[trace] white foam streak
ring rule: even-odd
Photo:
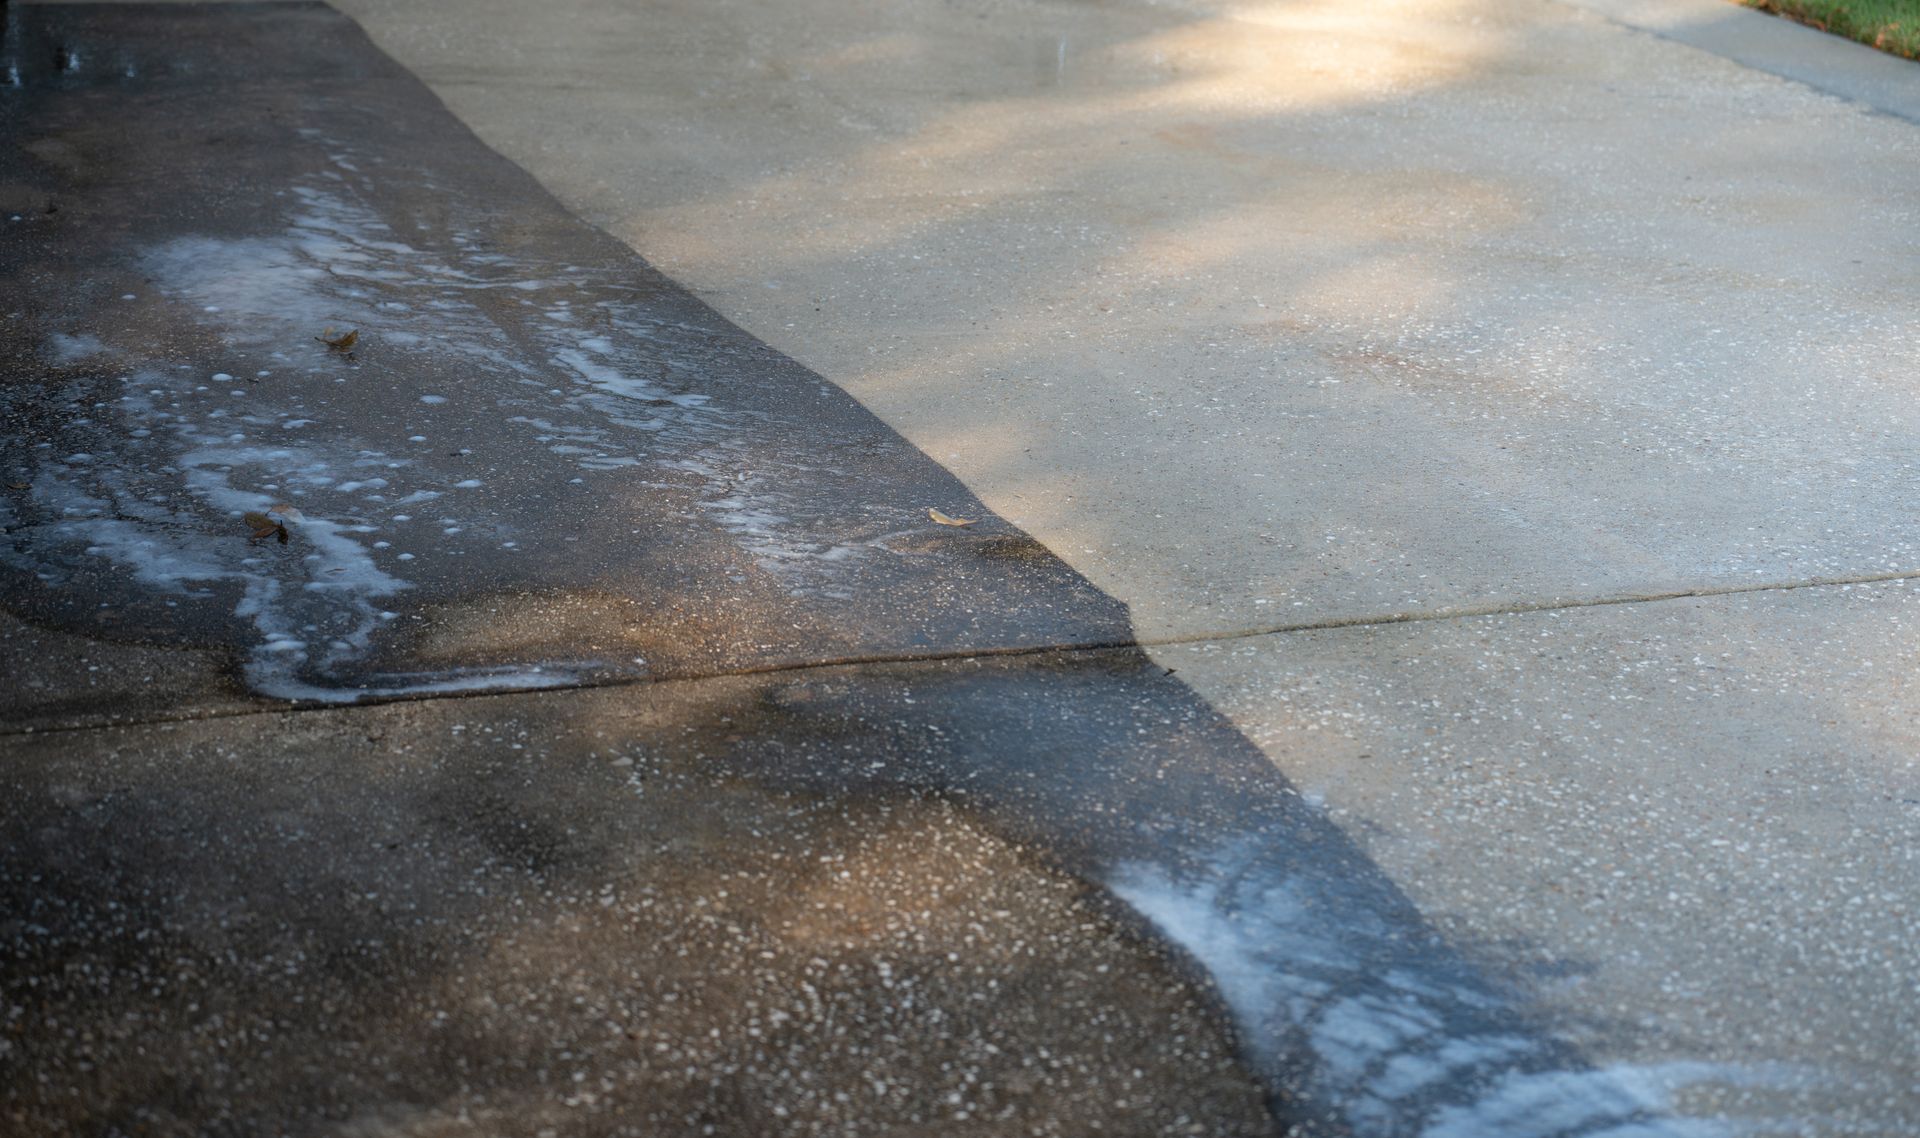
[[[1581,1066],[1571,1050],[1545,1039],[1499,1028],[1480,1012],[1500,1010],[1487,988],[1405,968],[1367,964],[1372,948],[1363,943],[1378,914],[1342,911],[1309,882],[1287,878],[1249,882],[1241,850],[1225,849],[1210,871],[1182,880],[1153,863],[1125,863],[1109,876],[1108,887],[1186,951],[1210,974],[1241,1028],[1244,1044],[1259,1067],[1294,1072],[1301,1084],[1286,1089],[1362,1138],[1414,1135],[1424,1138],[1537,1138],[1565,1134],[1645,1138],[1716,1138],[1775,1130],[1781,1121],[1686,1117],[1675,1112],[1679,1091],[1710,1084],[1781,1088],[1814,1080],[1799,1068],[1711,1063]]]
[[[361,514],[440,500],[446,534],[489,528],[486,493],[453,492],[494,486],[463,473],[425,485],[391,485],[412,458],[394,458],[370,441],[343,436],[318,388],[378,379],[312,342],[327,329],[362,331],[361,352],[431,353],[436,369],[462,360],[470,378],[421,398],[430,407],[488,392],[501,407],[530,412],[506,417],[581,471],[604,474],[647,464],[686,474],[702,510],[783,587],[797,594],[843,595],[834,569],[864,550],[810,539],[771,479],[743,472],[723,435],[730,416],[678,383],[654,324],[616,300],[573,308],[563,294],[544,302],[528,295],[575,287],[454,236],[449,254],[432,253],[401,239],[352,189],[363,177],[343,158],[335,172],[292,188],[285,232],[266,237],[187,236],[148,249],[139,256],[156,287],[217,341],[276,359],[271,384],[150,367],[129,377],[116,405],[120,435],[81,419],[57,450],[32,453],[37,524],[10,527],[2,556],[55,584],[91,557],[105,559],[146,590],[198,600],[234,594],[232,615],[253,629],[243,671],[256,691],[287,698],[328,700],[485,687],[542,687],[569,681],[546,668],[390,677],[342,688],[373,651],[386,618],[382,602],[413,586],[376,561]],[[301,507],[293,549],[249,539],[240,515],[265,511],[286,495]],[[128,350],[93,337],[48,330],[48,363],[70,366]],[[510,329],[491,314],[504,310],[527,318]],[[414,566],[415,553],[395,551],[385,564]],[[19,387],[18,398],[61,397]]]

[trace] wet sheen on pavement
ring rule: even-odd
[[[342,17],[296,5],[263,17],[141,10],[16,14],[8,63],[23,75],[4,235],[19,297],[0,341],[9,369],[0,507],[9,608],[36,623],[103,639],[235,650],[246,687],[264,696],[320,701],[690,674],[836,659],[1127,641],[1126,612],[1006,524],[939,527],[926,510],[977,519],[984,512],[963,487],[837,389],[738,330],[604,236],[563,213],[520,171],[485,150]],[[287,540],[252,538],[247,513],[285,520]],[[162,38],[108,37],[138,25]]]

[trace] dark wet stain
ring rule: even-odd
[[[517,1086],[513,1058],[571,1046],[600,1030],[607,1012],[569,1004],[573,993],[619,991],[635,976],[671,976],[694,1021],[643,984],[617,1021],[682,1039],[798,988],[726,993],[743,959],[885,959],[924,929],[924,913],[981,876],[945,850],[953,818],[1112,895],[1075,894],[1120,926],[1167,937],[1187,978],[1212,982],[1235,1018],[1243,1054],[1296,1135],[1412,1134],[1441,1119],[1501,1118],[1503,1095],[1556,1101],[1554,1128],[1501,1134],[1597,1134],[1631,1124],[1662,1134],[1646,1103],[1530,1023],[1515,992],[1452,949],[1349,839],[1198,698],[1132,649],[997,659],[812,669],[800,676],[733,677],[627,690],[552,693],[72,734],[14,743],[0,895],[15,953],[0,983],[32,988],[28,1070],[69,1070],[49,1023],[110,1023],[139,1008],[138,1029],[102,1042],[95,1102],[139,1097],[140,1047],[206,1053],[205,1017],[176,1017],[173,1000],[230,990],[229,1016],[280,1023],[290,1041],[233,1065],[204,1065],[209,1097],[194,1116],[333,1102],[395,1070],[426,1086],[466,1078],[489,1101]],[[993,906],[946,968],[1020,959],[1031,897],[1021,888]],[[992,993],[992,1014],[1084,978],[1079,964],[1053,976],[1019,970]],[[431,1012],[459,992],[449,1036],[425,1051],[376,1042]],[[913,1048],[944,1057],[946,1032],[973,1037],[964,1003]],[[741,1071],[701,1070],[726,1095],[767,1092]],[[514,1043],[495,1037],[484,1006],[530,1017]],[[324,1037],[364,1041],[315,1082]],[[899,893],[861,881],[927,858]],[[823,1050],[810,1069],[844,1080],[838,1059]],[[350,713],[358,745],[342,749],[337,724]],[[754,1103],[732,1100],[722,1117],[750,1117]],[[26,1080],[14,1101],[45,1106]],[[709,955],[687,963],[676,947],[690,943]],[[162,965],[194,961],[184,979]]]
[[[971,557],[995,561],[1044,563],[1056,560],[1054,554],[1039,542],[1024,534],[933,529],[925,532],[912,533],[888,540],[884,547],[895,554],[912,557],[934,555]]]
[[[1022,562],[1034,561],[1053,556],[1042,544],[1023,534],[1015,535],[996,535],[980,540],[973,550],[980,557],[995,560]]]
[[[817,660],[1004,647],[1112,643],[1127,637],[1126,610],[1002,521],[967,536],[934,534],[928,504],[989,517],[958,482],[823,379],[746,335],[606,236],[570,217],[526,176],[468,135],[420,84],[370,48],[349,22],[320,6],[237,9],[221,22],[177,8],[35,8],[15,52],[79,62],[23,72],[25,89],[0,118],[0,167],[15,172],[6,196],[33,206],[0,228],[17,314],[0,327],[0,404],[14,427],[0,443],[0,473],[29,489],[0,503],[0,570],[10,611],[39,625],[119,643],[209,646],[234,655],[247,686],[269,697],[328,700],[696,674]],[[240,518],[289,503],[288,556],[264,556]],[[513,636],[477,636],[470,619],[481,603]]]
[[[0,817],[0,937],[0,995],[19,1012],[0,1039],[0,1131],[42,1134],[456,1133],[472,1125],[513,1135],[862,1134],[1139,1134],[1275,1135],[1258,1088],[1236,1064],[1217,1007],[1195,994],[1178,967],[1075,880],[998,837],[944,798],[881,786],[857,795],[765,783],[736,734],[754,732],[758,681],[661,685],[658,700],[629,701],[610,691],[506,697],[477,718],[473,701],[433,701],[349,712],[380,744],[343,752],[312,715],[262,716],[273,729],[238,747],[220,722],[15,742],[6,770],[16,807]]]

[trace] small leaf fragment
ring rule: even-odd
[[[288,532],[282,523],[262,513],[249,511],[243,514],[243,520],[252,530],[250,540],[258,540],[271,536],[276,538],[280,544],[287,544],[289,539]]]
[[[340,352],[348,352],[356,345],[359,333],[357,329],[351,330],[337,337],[332,336],[333,329],[330,325],[321,335],[314,338],[327,345],[331,351]]]
[[[297,508],[287,503],[274,503],[266,512],[270,515],[278,514],[289,520],[300,520],[302,516]]]
[[[934,508],[929,507],[927,512],[931,520],[939,524],[947,526],[962,527],[973,525],[978,519],[965,519],[952,517]]]

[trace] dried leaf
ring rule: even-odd
[[[30,489],[30,483],[24,482],[13,482],[9,484],[9,488],[15,490],[25,490]]]
[[[357,329],[351,330],[340,336],[336,337],[330,336],[333,331],[332,327],[328,327],[321,336],[315,338],[321,342],[326,344],[330,350],[337,352],[348,352],[356,345],[359,334]]]
[[[277,514],[289,520],[300,520],[302,516],[299,510],[290,504],[286,503],[276,503],[267,509],[268,515]]]
[[[287,544],[289,539],[287,531],[282,523],[264,514],[250,511],[243,514],[243,520],[253,531],[249,540],[258,540],[271,536],[276,537],[280,544]]]
[[[934,508],[928,508],[928,514],[931,520],[941,525],[959,527],[974,525],[977,519],[962,519],[949,516]]]

